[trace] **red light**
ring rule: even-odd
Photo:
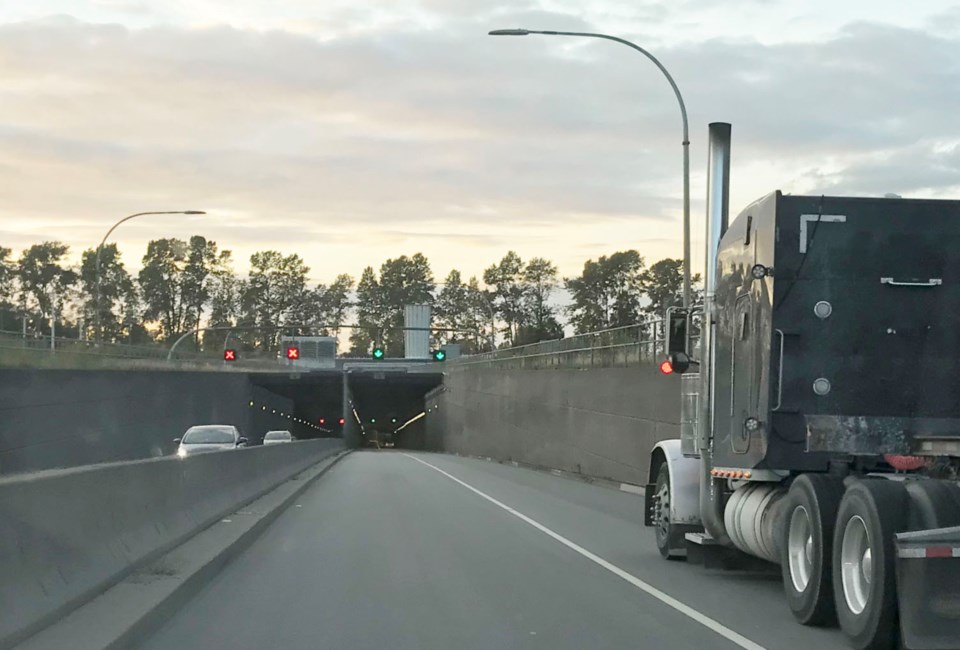
[[[321,425],[325,424],[325,418],[319,418],[319,424]]]
[[[670,360],[664,360],[659,367],[661,373],[666,374],[673,374],[673,369],[672,364]]]
[[[298,347],[288,347],[286,350],[286,358],[292,360],[296,360],[300,358],[299,349]]]
[[[236,351],[233,349],[225,349],[223,355],[224,361],[235,361],[237,357],[236,356]]]
[[[342,426],[343,425],[345,424],[345,420],[344,418],[340,418],[338,422],[338,424]]]

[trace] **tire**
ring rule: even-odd
[[[899,633],[895,570],[894,535],[907,527],[908,494],[901,483],[883,479],[868,479],[855,482],[848,488],[841,501],[836,522],[833,549],[833,581],[837,617],[841,628],[854,648],[858,650],[891,650],[899,646]]]
[[[676,525],[670,519],[670,505],[673,498],[670,490],[669,469],[666,461],[660,465],[655,486],[655,495],[653,501],[653,523],[655,530],[657,547],[662,557],[668,560],[676,560],[685,559],[685,542],[684,537],[689,527]]]
[[[785,498],[784,516],[780,541],[781,565],[785,595],[789,606],[796,620],[804,625],[817,626],[835,625],[837,619],[834,599],[832,567],[832,545],[838,509],[843,493],[842,480],[830,476],[815,474],[803,474],[794,480]]]

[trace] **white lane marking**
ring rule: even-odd
[[[402,454],[434,470],[535,528],[646,593],[746,650],[766,650],[764,647],[754,642],[640,579],[607,561],[529,517],[432,464],[409,454]]]
[[[619,490],[626,492],[640,495],[644,494],[644,488],[636,485],[624,483],[620,483]]]

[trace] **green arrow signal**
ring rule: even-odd
[[[437,350],[433,352],[433,359],[436,361],[445,361],[446,356],[446,352],[443,350]]]
[[[383,348],[379,347],[375,347],[372,352],[372,358],[376,360],[382,360],[385,355]]]

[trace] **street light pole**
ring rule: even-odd
[[[606,34],[582,32],[516,29],[501,29],[488,32],[492,36],[524,36],[533,34],[539,35],[587,37],[613,41],[627,46],[646,56],[664,75],[676,96],[680,109],[682,121],[683,175],[683,306],[688,309],[691,304],[690,217],[690,191],[689,134],[687,113],[681,93],[673,78],[657,58],[643,48],[627,40]]]
[[[106,241],[115,229],[123,223],[137,217],[148,215],[177,214],[188,215],[194,215],[207,214],[203,211],[188,210],[186,211],[153,211],[137,213],[128,216],[115,223],[107,232],[97,247],[95,267],[96,278],[95,289],[95,324],[96,336],[95,343],[98,347],[101,342],[102,327],[101,318],[101,257],[103,247]]]

